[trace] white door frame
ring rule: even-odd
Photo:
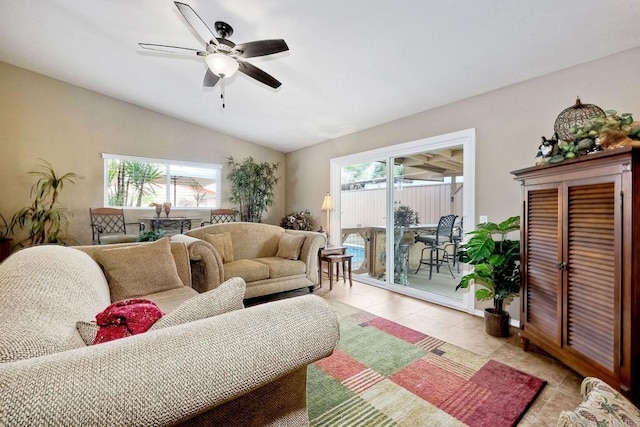
[[[463,146],[463,177],[465,189],[463,193],[463,219],[465,225],[475,224],[475,127],[464,130],[450,133],[380,148],[336,158],[330,160],[330,187],[333,198],[335,212],[341,213],[341,200],[338,196],[341,192],[341,168],[352,164],[378,161],[382,158],[386,159],[388,166],[392,157],[457,146]],[[474,313],[474,293],[471,286],[463,295],[462,303],[434,294],[428,294],[427,299],[436,303]],[[425,299],[425,292],[406,287],[393,284],[392,279],[393,275],[387,275],[387,282],[382,287],[379,280],[361,280],[364,282],[418,298]],[[341,230],[341,215],[333,214],[331,218],[330,230]],[[387,229],[391,229],[394,210],[392,205],[387,203]],[[330,244],[340,245],[340,233],[331,233]],[[393,189],[393,177],[387,177],[387,189]],[[387,239],[387,254],[392,252],[392,239]]]

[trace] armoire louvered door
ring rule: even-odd
[[[616,208],[616,186],[619,194],[619,177],[605,177],[603,182],[584,185],[579,183],[566,183],[566,222],[565,250],[563,258],[566,265],[564,284],[564,316],[563,347],[614,374],[617,369],[619,330],[620,321],[618,312],[619,290],[620,285],[616,255],[620,256],[620,241],[616,231],[616,216],[621,213],[620,207]]]
[[[536,187],[526,189],[526,208],[525,217],[527,233],[526,240],[523,245],[526,249],[527,256],[526,263],[522,268],[527,284],[523,298],[525,302],[523,314],[530,333],[545,337],[561,345],[561,313],[562,307],[561,282],[562,278],[557,267],[557,260],[561,257],[560,232],[560,225],[558,213],[559,205],[559,189],[557,184],[540,188]]]
[[[523,186],[521,241],[521,262],[522,282],[520,324],[523,349],[530,342],[540,347],[582,375],[599,377],[640,405],[640,343],[635,342],[640,336],[636,328],[640,323],[640,212],[640,148],[629,147],[610,150],[545,167],[533,167],[512,172]]]

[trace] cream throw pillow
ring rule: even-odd
[[[173,311],[167,314],[154,323],[149,330],[153,330],[177,325],[187,323],[244,308],[243,301],[246,284],[242,278],[234,277],[224,282],[216,288],[193,297],[184,302]]]
[[[233,246],[230,232],[223,232],[225,233],[211,234],[213,233],[204,234],[204,240],[211,244],[216,250],[222,258],[222,262],[226,263],[234,261],[234,257]]]
[[[76,321],[76,327],[82,339],[87,346],[93,345],[96,336],[98,332],[99,328],[95,321],[91,322],[83,321]]]
[[[96,260],[102,266],[110,288],[111,301],[116,301],[138,297],[167,290],[179,288],[184,286],[178,274],[176,264],[171,252],[170,240],[167,236],[154,242],[100,251],[96,252]]]
[[[283,233],[280,239],[278,249],[276,256],[282,258],[293,260],[299,260],[300,252],[306,236],[302,235],[288,234],[290,233]]]

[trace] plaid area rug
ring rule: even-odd
[[[337,311],[340,322],[341,340],[334,354],[309,366],[307,396],[310,424],[316,426],[445,426],[498,427],[515,425],[542,390],[546,382],[498,362],[473,353],[372,314],[341,303],[329,302]]]

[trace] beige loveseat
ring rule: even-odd
[[[172,240],[188,243],[194,277],[194,287],[200,291],[212,289],[231,277],[242,277],[246,282],[246,298],[254,297],[307,287],[311,290],[318,284],[318,253],[320,248],[326,245],[326,237],[320,233],[305,231],[286,230],[278,226],[258,223],[237,222],[216,224],[193,229],[181,235],[172,236]],[[285,250],[289,241],[292,245],[296,237],[301,238],[299,253]],[[228,239],[219,239],[225,235]]]
[[[338,341],[338,328],[335,313],[320,297],[308,295],[234,311],[136,335],[102,344],[86,346],[76,328],[76,320],[91,320],[111,302],[110,289],[102,269],[92,258],[101,259],[101,252],[121,245],[78,249],[59,246],[43,246],[20,250],[0,265],[0,425],[17,426],[37,425],[66,426],[262,425],[306,425],[308,421],[305,398],[307,365],[330,354]],[[183,243],[171,243],[171,249],[183,285],[154,296],[164,310],[190,294],[187,249]],[[214,291],[194,298],[212,295],[227,286],[227,282]]]

